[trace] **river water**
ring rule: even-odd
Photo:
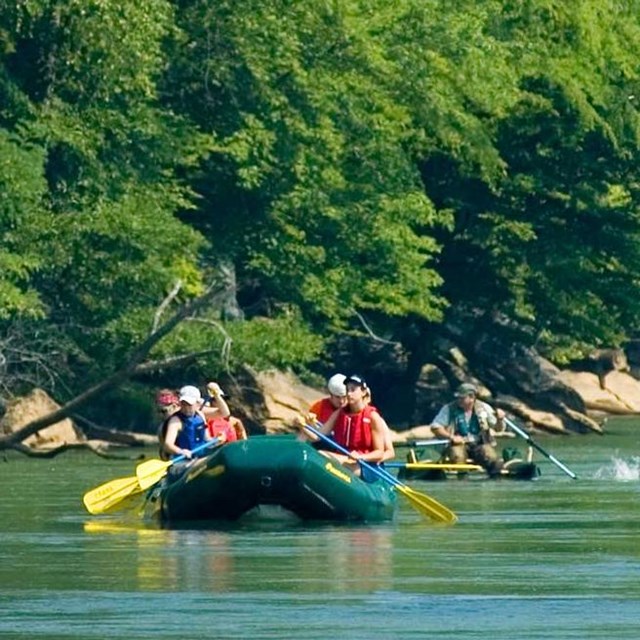
[[[581,639],[636,639],[640,634],[640,514],[640,420],[609,420],[605,436],[536,437],[536,441],[580,476],[575,481],[537,453],[543,476],[532,482],[468,480],[439,483],[410,482],[413,487],[438,499],[459,514],[459,522],[450,528],[425,521],[402,496],[395,522],[370,526],[307,525],[272,512],[267,520],[245,522],[222,528],[163,529],[134,515],[88,516],[80,502],[84,491],[115,477],[133,475],[136,462],[100,459],[87,452],[71,452],[50,460],[27,459],[9,451],[0,462],[0,639],[176,638],[350,638]]]

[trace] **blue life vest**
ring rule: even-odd
[[[176,446],[182,449],[192,450],[199,445],[205,442],[205,438],[206,424],[201,414],[196,412],[193,416],[186,416],[179,412],[174,415],[179,418],[182,424],[182,427],[179,432],[176,439]]]

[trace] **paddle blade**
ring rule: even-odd
[[[124,502],[130,497],[134,495],[142,492],[137,477],[126,477],[115,479],[99,486],[87,492],[83,497],[83,502],[88,512],[94,515],[117,509],[124,506]]]
[[[396,485],[397,491],[407,498],[415,509],[430,519],[448,524],[454,524],[457,520],[457,515],[433,498],[416,491],[405,485]]]
[[[146,490],[161,480],[166,475],[169,468],[173,463],[173,461],[164,461],[157,459],[152,459],[138,465],[136,469],[136,480],[142,490]]]

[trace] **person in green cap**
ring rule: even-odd
[[[436,437],[449,439],[450,443],[443,456],[453,463],[464,463],[469,459],[485,468],[488,474],[493,477],[500,475],[503,463],[495,448],[494,432],[500,432],[505,430],[504,413],[501,409],[494,410],[491,406],[477,398],[477,387],[470,383],[463,383],[456,389],[454,401],[443,406],[438,413],[431,424],[432,431]]]

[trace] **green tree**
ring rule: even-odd
[[[578,355],[598,344],[619,344],[636,325],[637,309],[638,240],[637,177],[638,115],[634,100],[638,83],[638,14],[631,5],[585,1],[579,3],[545,2],[506,3],[485,23],[490,35],[511,53],[510,67],[518,72],[519,97],[502,111],[496,110],[486,116],[505,173],[498,182],[483,180],[481,173],[441,150],[424,159],[427,192],[440,207],[454,209],[456,222],[453,234],[439,237],[445,247],[441,263],[445,294],[455,305],[502,312],[532,329],[538,345],[559,362]]]
[[[164,89],[171,106],[196,122],[203,133],[214,133],[216,142],[210,156],[192,176],[206,216],[194,222],[210,239],[214,252],[228,256],[237,266],[243,303],[262,315],[284,303],[293,303],[320,332],[339,329],[360,309],[391,316],[413,313],[435,320],[440,317],[443,303],[436,291],[441,281],[432,263],[439,248],[425,231],[437,223],[433,207],[425,196],[412,158],[410,114],[393,96],[385,79],[393,69],[380,43],[361,34],[366,15],[355,3],[255,1],[244,4],[193,2],[177,17],[189,48],[179,47],[169,56],[173,63]]]

